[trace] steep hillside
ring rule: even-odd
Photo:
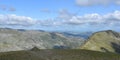
[[[71,49],[67,50],[68,49],[64,50],[57,50],[59,49],[55,50],[57,49],[51,50],[37,50],[31,49],[33,50],[25,51],[20,51],[10,52],[0,53],[0,60],[120,60],[120,55],[112,53],[105,53],[93,51],[85,50],[69,50]]]
[[[70,38],[64,36],[64,35],[57,33],[53,33],[42,31],[30,30],[26,30],[18,29],[20,30],[14,29],[2,29],[1,27],[0,32],[0,52],[12,51],[21,50],[26,50],[30,49],[34,47],[37,47],[41,49],[51,49],[55,47],[59,48],[59,46],[61,47],[62,45],[62,48],[76,48],[81,45],[84,41],[85,40],[78,38],[80,39],[76,38],[72,38],[68,37]]]
[[[114,32],[116,31],[108,30],[107,31],[103,31],[94,33],[88,40],[81,48],[82,49],[92,50],[96,51],[109,52],[120,53],[120,33]]]

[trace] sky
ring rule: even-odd
[[[7,28],[24,29],[29,29],[34,30],[32,29],[38,30],[55,31],[63,31],[80,32],[96,31],[107,30],[111,30],[120,31],[120,0],[0,0],[0,28]]]

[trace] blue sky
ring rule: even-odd
[[[112,29],[111,30],[119,31],[120,21],[120,17],[120,0],[0,0],[0,27],[7,27],[16,28],[33,29],[39,29],[51,31],[72,31],[76,32],[89,31],[96,31]]]

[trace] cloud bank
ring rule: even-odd
[[[105,28],[118,28],[120,25],[120,11],[115,11],[111,13],[106,13],[108,14],[101,15],[97,13],[88,14],[82,15],[84,16],[75,15],[71,13],[66,10],[67,11],[61,11],[58,16],[59,17],[54,18],[56,19],[41,20],[37,20],[30,17],[22,16],[18,16],[14,14],[6,15],[0,14],[0,25],[6,25],[14,27],[15,26],[22,26],[27,28],[29,26],[34,26],[38,25],[36,26],[48,27],[54,27],[58,26],[56,27],[62,27],[60,28],[65,27],[69,27],[67,26],[71,27],[75,27],[78,26],[80,28],[88,28],[92,27],[93,28],[97,28],[99,27],[100,29]],[[37,27],[38,30],[39,27]]]
[[[96,13],[90,14],[86,14],[83,16],[71,16],[73,17],[69,20],[65,22],[68,24],[70,24],[75,25],[73,24],[78,25],[86,24],[95,25],[99,25],[103,24],[104,26],[104,24],[109,25],[113,25],[119,22],[120,22],[120,11],[114,11],[116,12],[105,14],[106,15],[101,15]]]
[[[0,14],[0,25],[8,25],[13,26],[11,25],[15,25],[19,26],[17,25],[22,26],[28,26],[32,25],[36,23],[36,20],[35,20],[30,17],[22,16],[18,16],[14,14],[6,15],[4,15]]]
[[[104,5],[115,4],[120,5],[120,0],[76,0],[76,4],[80,6],[86,6],[99,5]]]

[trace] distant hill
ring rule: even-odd
[[[67,49],[63,50],[59,49],[61,50],[55,49],[53,49],[49,50],[51,49],[47,50],[39,50],[36,48],[33,49],[28,51],[20,51],[8,52],[0,53],[0,60],[120,60],[120,55],[119,54],[109,53],[105,53],[93,51],[85,50],[71,49],[73,50],[69,49],[70,50]]]
[[[68,37],[74,37],[79,38],[88,39],[88,37],[92,35],[93,32],[79,32],[73,33],[75,32],[64,32],[60,33]]]
[[[47,32],[40,30],[32,30],[16,29],[4,28],[0,28],[0,52],[13,51],[22,50],[26,50],[30,49],[34,47],[38,47],[40,49],[52,49],[61,48],[61,46],[63,50],[65,48],[73,49],[78,48],[83,42],[84,44],[84,39],[71,37],[67,37],[62,34],[54,32]]]
[[[81,49],[91,50],[95,51],[108,52],[120,53],[120,33],[110,30],[106,30],[108,31],[102,31],[94,33],[91,37],[89,37],[88,41],[84,44],[82,45]]]

